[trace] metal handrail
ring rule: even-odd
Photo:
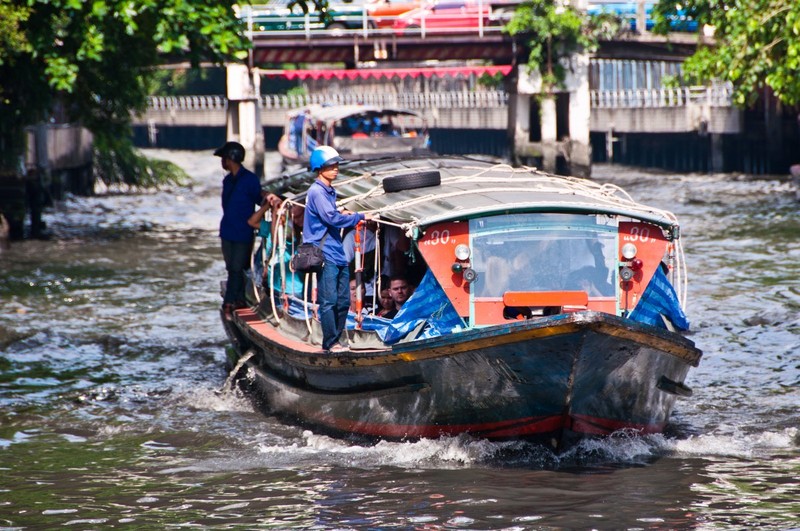
[[[337,15],[333,23],[347,27],[324,28],[317,15],[308,13],[291,16],[277,14],[274,6],[266,5],[249,5],[241,6],[238,16],[247,23],[247,35],[251,40],[255,37],[303,37],[306,41],[316,37],[347,37],[360,36],[364,38],[385,38],[390,36],[409,35],[425,37],[429,34],[475,34],[480,38],[488,33],[495,34],[501,33],[505,24],[512,18],[513,12],[503,7],[515,7],[521,0],[477,0],[478,13],[452,14],[451,18],[462,18],[466,21],[477,16],[478,20],[476,25],[466,25],[459,27],[430,28],[426,21],[430,16],[423,12],[420,18],[420,28],[393,28],[394,21],[402,19],[403,15],[379,16],[383,26],[390,22],[389,27],[378,27],[365,4],[359,13]],[[260,23],[285,26],[285,29],[269,30],[257,29]]]
[[[733,89],[731,84],[727,83],[703,87],[685,87],[650,89],[632,89],[617,91],[602,91],[594,90],[590,91],[591,108],[641,108],[680,107],[690,105],[708,105],[714,107],[730,107],[734,104],[732,99]]]
[[[505,91],[491,90],[487,91],[456,91],[436,93],[370,93],[294,94],[269,94],[261,96],[260,105],[264,109],[287,110],[313,104],[363,104],[399,107],[412,109],[443,108],[507,108],[509,96]],[[648,108],[681,107],[688,105],[708,105],[712,107],[731,107],[733,88],[729,83],[705,87],[687,87],[652,89],[633,89],[618,91],[590,91],[591,108]],[[225,111],[229,105],[226,97],[217,95],[195,96],[149,96],[148,110],[208,111]]]
[[[287,110],[307,105],[328,103],[337,104],[364,104],[400,107],[412,109],[422,109],[434,107],[445,108],[503,108],[508,106],[508,94],[503,91],[484,91],[478,92],[454,91],[439,93],[348,93],[290,95],[280,94],[262,95],[260,102],[262,109]],[[228,106],[228,100],[224,96],[212,95],[208,96],[196,95],[194,96],[149,96],[148,101],[148,109],[158,111],[176,110],[181,111],[225,111]]]

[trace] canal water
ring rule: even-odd
[[[225,276],[217,239],[221,169],[210,153],[148,151],[181,164],[193,178],[192,185],[139,194],[104,193],[92,198],[72,198],[49,211],[45,218],[55,237],[50,241],[22,241],[0,255],[0,529],[208,528],[337,529],[696,529],[800,529],[800,216],[791,186],[776,179],[749,179],[734,175],[678,175],[598,165],[594,178],[620,184],[637,199],[673,210],[681,218],[690,277],[688,313],[692,321],[691,337],[706,353],[687,381],[695,396],[679,401],[666,434],[641,438],[628,434],[586,444],[559,458],[543,448],[517,443],[498,444],[464,438],[356,446],[289,426],[255,412],[244,397],[223,390],[226,340],[219,319],[219,281]]]

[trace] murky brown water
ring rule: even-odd
[[[522,444],[493,444],[463,438],[361,447],[309,433],[256,414],[244,398],[223,393],[225,336],[218,321],[219,281],[225,276],[217,241],[220,169],[210,153],[151,152],[180,162],[197,181],[191,186],[141,195],[107,195],[69,200],[46,216],[55,240],[19,242],[0,259],[0,529],[105,528],[445,529],[742,529],[758,526],[775,529],[800,528],[800,214],[790,186],[777,180],[745,180],[733,176],[675,175],[597,166],[595,178],[619,183],[636,198],[675,211],[681,220],[690,274],[688,313],[693,323],[692,337],[706,353],[700,367],[689,373],[694,396],[679,403],[667,435],[592,442],[561,459],[540,448]]]

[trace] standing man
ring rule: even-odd
[[[348,264],[344,252],[340,229],[352,227],[362,220],[372,219],[370,215],[345,211],[339,212],[336,205],[336,192],[332,185],[338,175],[340,162],[344,160],[333,147],[321,146],[313,151],[310,157],[310,170],[317,172],[317,179],[309,188],[306,199],[306,209],[303,227],[303,242],[321,246],[323,251],[324,263],[319,284],[318,293],[320,304],[320,318],[323,334],[323,351],[335,353],[349,350],[349,348],[337,343],[345,327],[350,298]]]
[[[256,175],[242,166],[245,155],[245,148],[237,142],[227,142],[215,151],[213,155],[221,157],[221,167],[228,172],[223,180],[222,195],[223,215],[220,224],[220,235],[223,256],[226,264],[227,280],[223,306],[226,318],[230,318],[234,309],[246,307],[244,288],[246,272],[249,268],[254,238],[254,230],[248,223],[248,219],[253,215],[255,206],[260,202],[262,197],[259,179]]]

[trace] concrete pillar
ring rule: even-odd
[[[245,64],[228,64],[227,69],[227,89],[228,107],[226,117],[226,136],[228,141],[237,141],[244,146],[246,153],[244,165],[253,171],[260,177],[264,175],[264,140],[260,109],[260,77],[257,70],[251,72]]]
[[[512,159],[515,164],[534,165],[533,159],[541,159],[540,143],[531,143],[530,138],[532,124],[530,122],[531,107],[530,102],[531,98],[538,94],[541,89],[541,79],[538,72],[533,72],[525,65],[517,66],[516,82],[510,94],[508,125],[512,142]]]
[[[645,0],[637,0],[636,15],[636,33],[640,34],[644,34],[647,32],[646,27],[646,9]]]
[[[543,95],[540,101],[541,115],[541,135],[542,169],[548,172],[556,172],[556,161],[558,154],[556,143],[557,139],[557,124],[556,101],[553,95]]]
[[[519,67],[515,94],[511,95],[512,103],[509,107],[509,127],[513,126],[513,160],[528,163],[537,159],[544,171],[567,173],[578,176],[589,176],[591,169],[590,119],[590,95],[588,78],[589,66],[589,56],[580,55],[571,57],[564,88],[560,88],[559,105],[555,94],[542,94],[541,78],[538,72],[532,72],[524,65]],[[540,124],[530,124],[531,98],[539,98]],[[531,142],[530,131],[537,126],[541,132],[541,140]],[[559,112],[569,115],[559,117]],[[559,121],[562,127],[559,133]]]
[[[716,133],[712,133],[710,136],[711,164],[710,171],[714,173],[720,173],[724,171],[724,162],[723,139],[723,135]]]
[[[511,157],[514,164],[522,164],[524,163],[517,148],[528,142],[530,127],[529,121],[530,111],[529,95],[525,94],[520,94],[514,86],[513,91],[509,93],[509,100],[507,124],[509,143],[511,147]]]
[[[567,80],[567,87],[570,93],[570,107],[569,111],[570,133],[569,156],[570,173],[575,176],[586,177],[590,176],[592,159],[590,134],[591,102],[589,75],[590,60],[588,54],[581,54],[571,57],[572,68]]]

